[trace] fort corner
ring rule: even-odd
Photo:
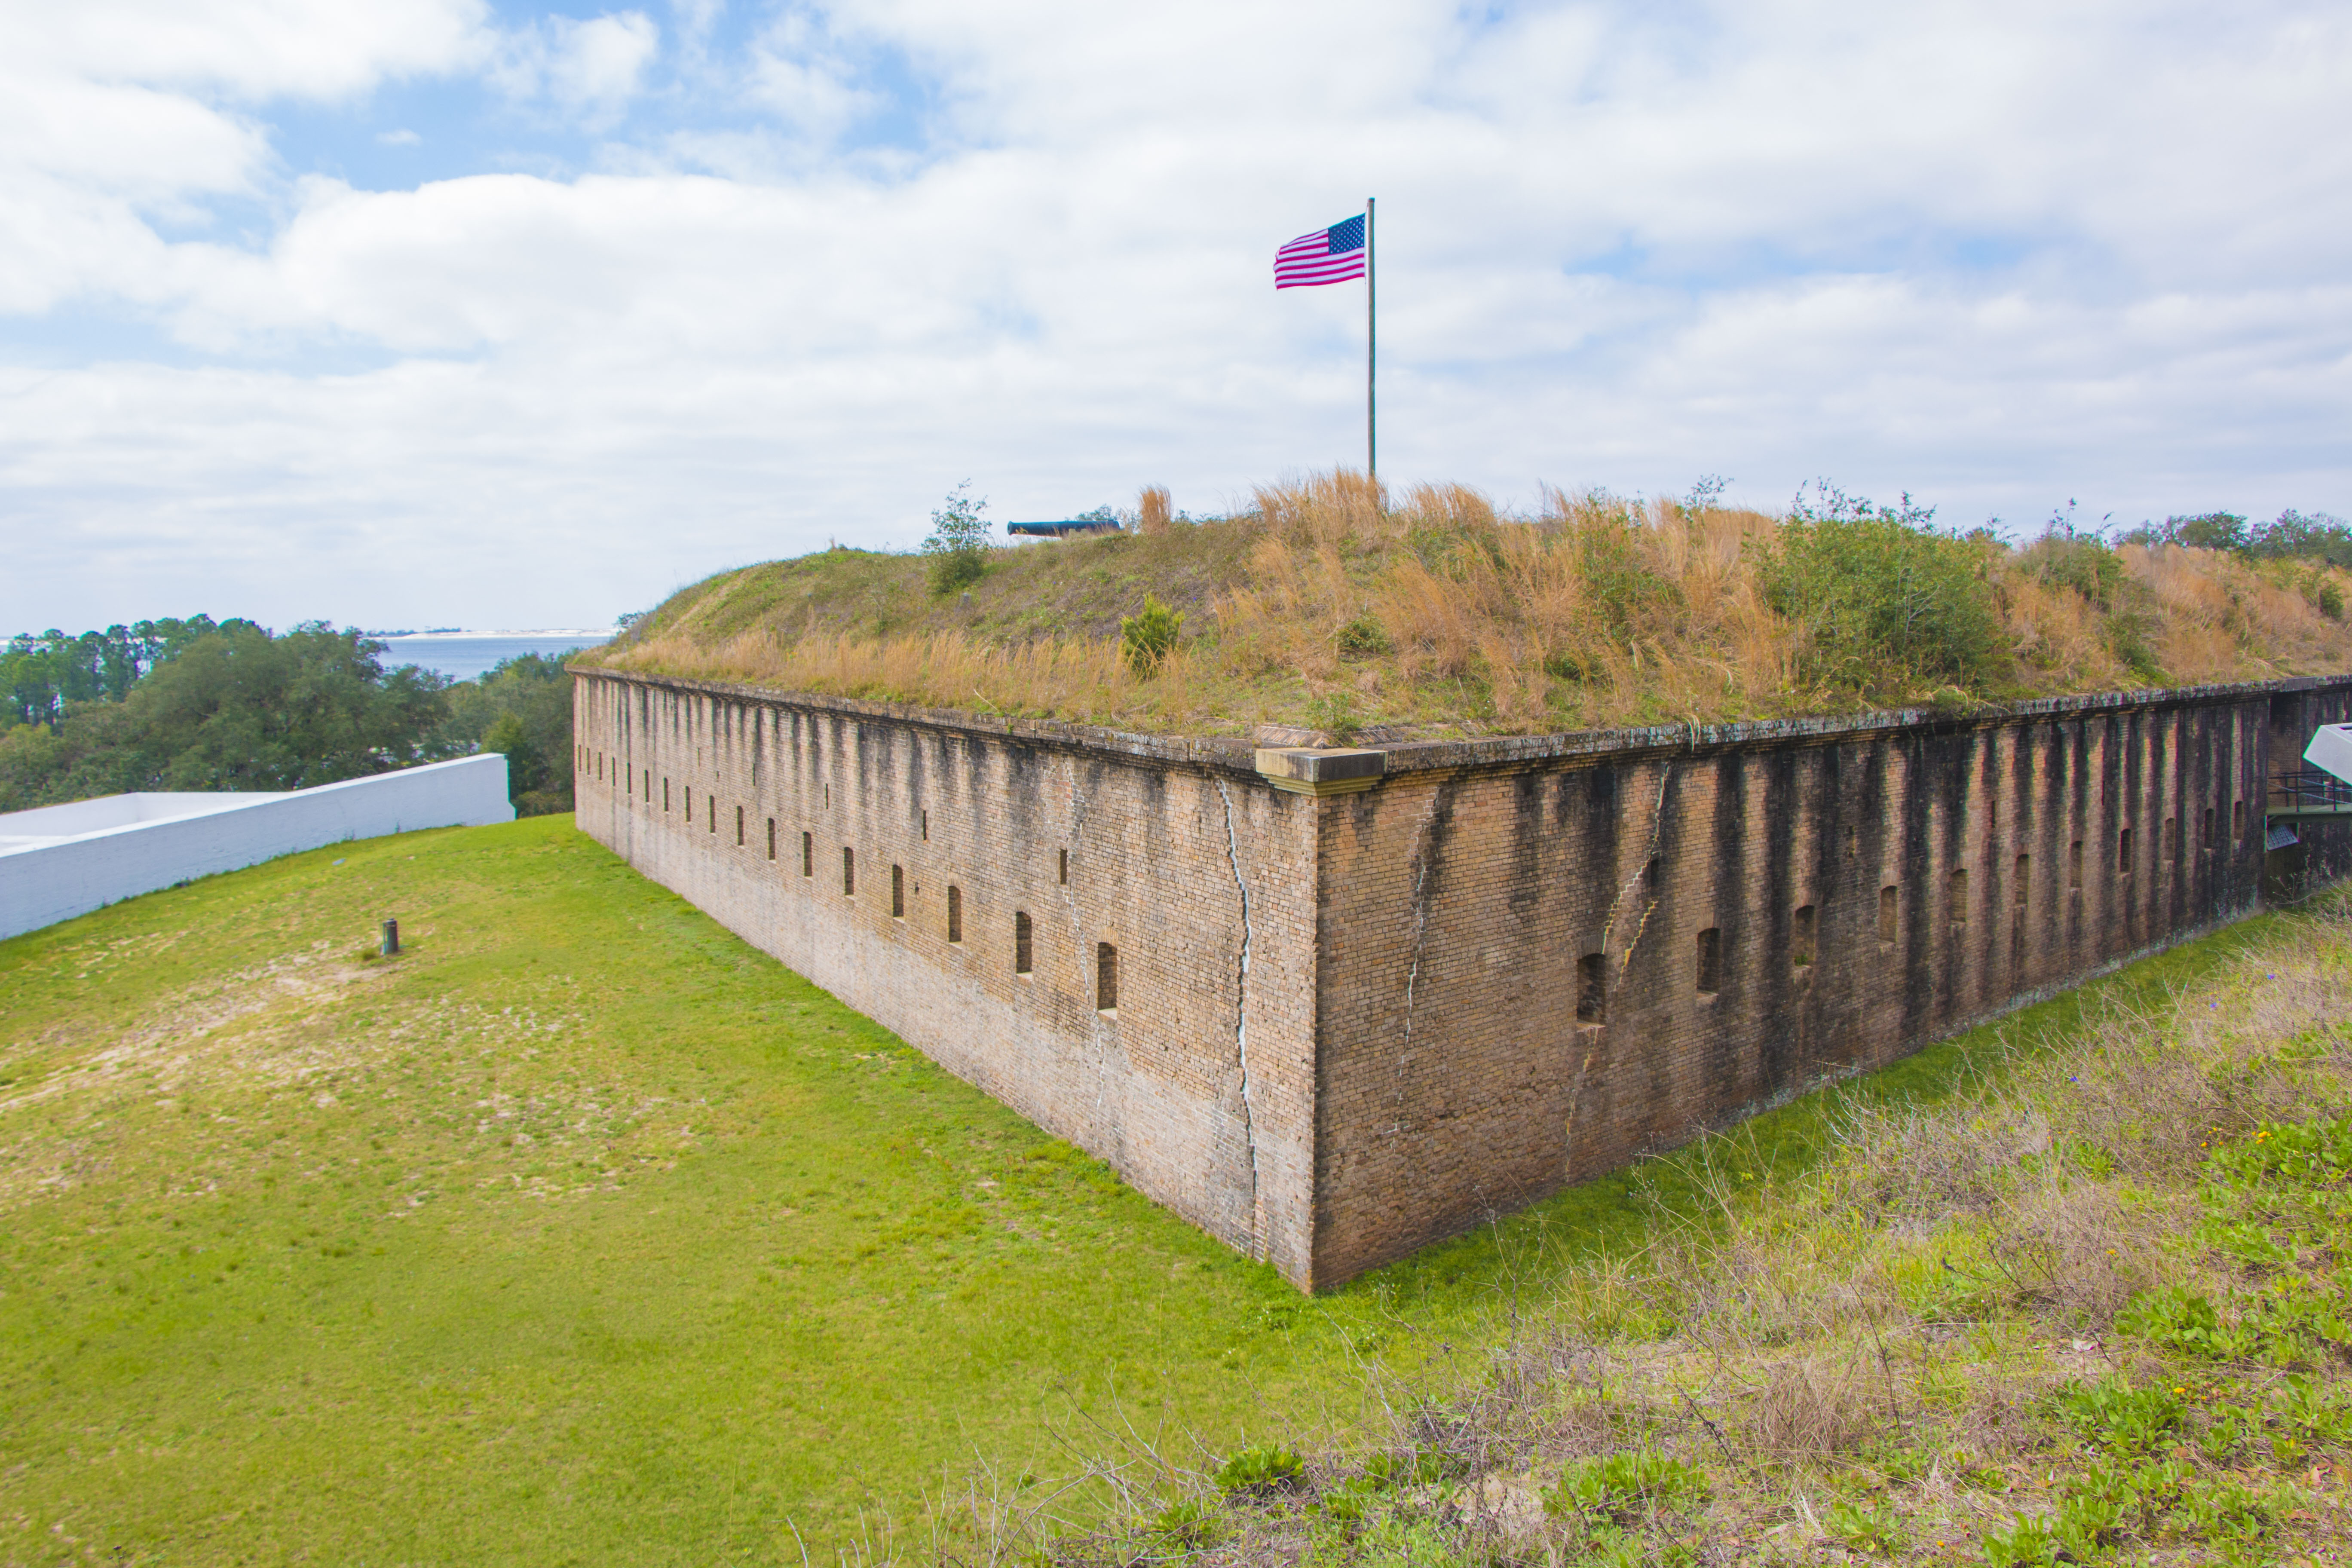
[[[1107,1160],[1141,1191],[1304,1288],[1326,1287],[1589,1177],[2254,910],[2261,900],[2268,783],[2321,724],[2352,718],[2352,679],[2038,700],[1984,717],[1940,720],[1918,713],[1369,748],[1278,748],[978,718],[582,667],[575,689],[579,825],[636,868],[1043,1127]],[[2304,825],[2310,875],[2340,874],[2352,823]]]

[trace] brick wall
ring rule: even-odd
[[[1919,715],[1390,747],[1376,787],[1323,797],[1277,791],[1238,744],[1010,723],[665,679],[585,672],[576,686],[580,825],[639,868],[1030,1119],[1111,1162],[1138,1188],[1307,1288],[1332,1284],[1651,1151],[1656,1151],[2256,908],[2263,882],[2265,776],[2298,762],[2311,727],[2352,711],[2352,679],[2043,701],[1992,720],[1935,721]],[[2328,826],[2266,867],[2273,884],[2340,874],[2352,860],[2352,826]],[[1117,1008],[1098,1008],[1099,944],[1117,948]],[[1032,972],[1015,973],[1015,928],[1028,916]],[[961,941],[948,940],[948,889],[961,903]]]
[[[1104,1158],[1154,1200],[1304,1283],[1308,1279],[1313,1068],[1313,802],[1270,792],[1219,752],[1193,761],[1149,745],[1134,757],[1097,744],[936,723],[709,684],[594,674],[576,682],[577,822],[633,866],[1043,1127]],[[1116,950],[1116,1007],[1098,1007],[1105,942]],[[1029,972],[1016,971],[1021,918],[1027,918]],[[960,941],[950,941],[950,889],[955,889]]]
[[[2266,700],[2222,695],[2193,701],[2092,705],[2019,721],[1752,735],[1675,746],[1630,741],[1594,755],[1483,758],[1477,747],[1395,748],[1380,789],[1327,802],[1318,894],[1322,942],[1315,1275],[1339,1279],[1792,1095],[1825,1077],[1879,1065],[2020,1001],[2252,909],[2261,876]]]

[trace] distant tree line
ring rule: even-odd
[[[2161,524],[2145,523],[2117,535],[2117,543],[2175,544],[2235,552],[2258,559],[2299,559],[2319,561],[2334,566],[2352,568],[2352,524],[2325,512],[2306,515],[2290,508],[2271,522],[2251,524],[2245,516],[2226,512],[2169,517]]]
[[[0,659],[0,812],[133,791],[290,790],[488,751],[508,755],[511,795],[523,815],[571,810],[571,681],[558,660],[533,654],[508,660],[477,680],[455,682],[411,665],[383,668],[384,645],[359,632],[308,622],[278,635],[248,620],[195,616],[71,635],[57,631],[12,637]]]
[[[29,723],[55,724],[62,719],[67,704],[122,700],[145,671],[173,657],[201,637],[225,629],[206,615],[183,619],[147,621],[71,636],[53,628],[37,636],[23,633],[10,639],[0,659],[0,689],[7,705],[1,729]],[[226,627],[250,626],[252,623],[232,618]]]

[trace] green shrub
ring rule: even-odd
[[[2166,1387],[2157,1386],[2134,1390],[2119,1376],[2112,1376],[2094,1384],[2063,1387],[2053,1398],[2058,1415],[2091,1446],[2123,1453],[2151,1452],[2179,1431],[2184,1409],[2180,1397]]]
[[[2007,1526],[1987,1526],[1980,1540],[1984,1560],[1990,1568],[2045,1568],[2058,1562],[2061,1544],[2049,1521],[2031,1516],[2016,1515]]]
[[[1621,515],[1591,518],[1574,523],[1570,542],[1591,615],[1609,632],[1621,638],[1684,603],[1677,585],[1651,570],[1631,520]]]
[[[1335,639],[1338,651],[1343,658],[1384,655],[1394,651],[1393,641],[1378,620],[1368,613],[1357,616],[1339,629]]]
[[[969,495],[971,480],[965,480],[950,493],[941,508],[932,512],[933,533],[923,541],[921,549],[929,559],[926,574],[932,592],[942,597],[975,584],[987,571],[990,526],[982,517],[988,503]]]
[[[1294,1487],[1304,1474],[1304,1463],[1298,1453],[1274,1444],[1245,1447],[1227,1458],[1213,1474],[1213,1484],[1227,1494]]]
[[[1227,1522],[1220,1510],[1206,1499],[1188,1498],[1170,1503],[1154,1517],[1150,1527],[1152,1533],[1169,1544],[1185,1551],[1198,1550],[1219,1543],[1227,1535]]]
[[[1901,1548],[1905,1536],[1898,1515],[1883,1501],[1866,1506],[1855,1501],[1842,1500],[1830,1506],[1823,1518],[1825,1531],[1852,1550],[1890,1553]]]
[[[2118,611],[2108,618],[2108,634],[2111,651],[2131,670],[2154,685],[2168,684],[2168,679],[2159,663],[2149,638],[2155,624],[2150,617],[2135,612]]]
[[[2114,1323],[2118,1331],[2141,1336],[2164,1348],[2209,1358],[2219,1358],[2235,1353],[2238,1337],[2224,1329],[2214,1306],[2207,1296],[2176,1285],[2134,1296],[2117,1314]]]
[[[1177,643],[1184,616],[1159,601],[1156,595],[1147,595],[1140,613],[1120,620],[1121,652],[1130,668],[1141,678],[1151,678]]]
[[[1906,494],[1900,509],[1879,507],[1823,484],[1818,505],[1801,496],[1769,547],[1759,575],[1772,606],[1804,628],[1804,672],[1814,681],[1858,689],[1939,679],[1975,684],[1996,673],[2001,658],[2000,625],[1984,565],[1984,545],[1937,531],[1929,525],[1934,511],[1915,506]]]
[[[1622,1527],[1650,1510],[1704,1501],[1708,1489],[1700,1466],[1646,1449],[1616,1451],[1606,1456],[1573,1461],[1564,1467],[1559,1486],[1541,1492],[1547,1512],[1610,1521]]]
[[[2063,518],[2054,518],[2040,538],[2019,552],[2018,565],[2043,586],[2070,588],[2099,609],[2110,609],[2125,578],[2121,556],[2096,533],[2077,532]]]

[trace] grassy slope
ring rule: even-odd
[[[1043,637],[1116,637],[1120,616],[1133,614],[1150,591],[1202,624],[1216,597],[1244,580],[1255,534],[1244,529],[1214,526],[1178,528],[1159,535],[1120,534],[1009,548],[995,552],[991,571],[971,587],[969,607],[960,595],[936,596],[925,587],[925,558],[844,548],[723,572],[679,591],[656,609],[646,632],[684,632],[712,647],[756,626],[798,636],[812,631],[878,637],[955,630],[992,641],[1016,641]]]
[[[1330,1337],[1293,1344],[1296,1295],[769,961],[569,829],[537,821],[368,842],[201,882],[0,946],[0,1518],[24,1521],[0,1556],[68,1539],[134,1560],[676,1561],[775,1556],[790,1514],[821,1543],[877,1499],[903,1514],[923,1478],[981,1453],[1049,1468],[1045,1430],[1068,1405],[1099,1413],[1113,1380],[1132,1410],[1171,1408],[1219,1437],[1257,1422],[1255,1390],[1286,1399],[1331,1380]],[[416,951],[388,964],[355,957],[381,914],[399,913]]]
[[[1361,1352],[1405,1376],[1474,1365],[1528,1299],[1551,1297],[1580,1258],[1640,1245],[1651,1214],[1707,1202],[1705,1169],[1680,1159],[1599,1183],[1312,1302],[1176,1221],[570,832],[545,820],[350,845],[159,894],[0,947],[0,1561],[694,1562],[798,1560],[788,1521],[823,1549],[884,1512],[911,1518],[923,1485],[983,1458],[1052,1475],[1102,1439],[1085,1418],[1169,1425],[1217,1449],[1271,1433],[1342,1444],[1362,1408]],[[1811,1161],[1832,1124],[1803,1101],[1744,1132],[1754,1160],[1793,1170]],[[1987,1044],[1983,1035],[1926,1053],[1872,1083],[1873,1098],[1938,1094]],[[2242,931],[2142,966],[2120,984],[2140,993],[2189,979],[2245,938]],[[417,950],[389,965],[356,956],[381,914],[399,913]],[[2021,1017],[2011,1030],[2064,1021],[2072,998]]]
[[[1424,489],[1381,509],[1334,479],[1261,490],[1259,510],[1207,523],[997,550],[967,598],[928,592],[924,558],[843,549],[722,573],[676,593],[629,634],[584,662],[934,706],[1054,717],[1169,732],[1234,734],[1265,723],[1373,742],[1781,716],[1940,700],[1990,700],[2336,671],[2352,665],[2352,630],[2340,611],[2352,574],[2295,562],[2254,563],[2212,552],[2048,539],[2023,548],[1964,546],[1989,595],[1995,647],[1963,691],[1886,649],[1833,679],[1808,651],[1811,635],[1772,607],[1763,572],[1780,521],[1757,512],[1635,505],[1599,497],[1561,502],[1532,525],[1496,517],[1471,491]],[[1185,615],[1179,652],[1147,679],[1128,670],[1118,654],[1118,628],[1152,593]]]

